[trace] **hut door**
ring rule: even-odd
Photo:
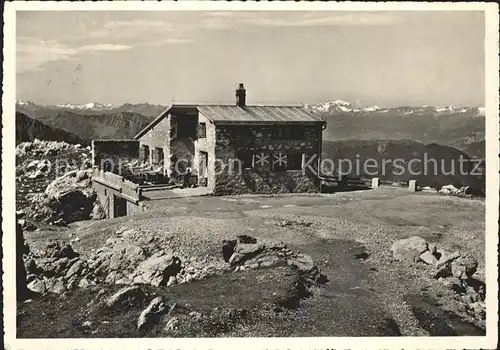
[[[127,214],[127,204],[125,199],[121,197],[115,195],[114,200],[114,217],[119,217],[128,215]]]

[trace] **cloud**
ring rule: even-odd
[[[41,71],[44,64],[54,61],[79,59],[78,54],[89,54],[107,51],[120,51],[132,49],[133,46],[109,44],[103,44],[85,45],[77,47],[71,47],[54,40],[45,40],[33,37],[18,37],[16,45],[16,69],[17,73],[22,73],[30,71]]]
[[[281,12],[254,12],[246,11],[238,12],[222,11],[220,12],[212,12],[204,14],[200,25],[207,29],[225,29],[243,27],[295,27],[318,26],[369,26],[392,25],[401,22],[401,18],[397,16],[388,14],[363,12],[332,12],[328,13],[322,12],[287,12],[286,16]]]
[[[106,51],[119,51],[128,50],[133,48],[132,46],[117,44],[98,44],[94,45],[85,45],[81,47],[76,51],[81,52],[87,52]]]
[[[181,11],[167,18],[162,14],[153,14],[162,18],[149,15],[139,19],[116,19],[105,21],[82,21],[76,31],[69,29],[67,33],[63,32],[54,40],[44,40],[38,37],[22,36],[17,38],[17,46],[16,53],[18,72],[41,70],[43,65],[48,62],[62,60],[74,59],[83,54],[87,54],[129,50],[135,47],[156,46],[187,43],[192,43],[201,32],[208,30],[231,30],[259,28],[333,26],[384,26],[396,24],[402,20],[402,16],[391,13],[369,12],[315,11],[303,12],[289,11],[285,12],[269,11],[216,11],[187,13]]]
[[[174,30],[172,24],[164,21],[152,20],[154,21],[146,20],[136,20],[120,21],[114,20],[116,21],[111,21],[105,24],[103,28],[97,29],[88,33],[89,36],[94,37],[132,38],[138,38],[147,35],[161,36],[170,33]]]
[[[194,41],[194,36],[180,35],[186,32],[186,27],[181,30],[173,31],[173,25],[166,22],[160,21],[134,20],[130,21],[111,21],[100,27],[76,34],[72,33],[62,36],[57,40],[45,40],[41,38],[28,36],[18,36],[16,42],[17,74],[32,71],[41,71],[44,64],[49,62],[63,60],[74,59],[82,54],[94,54],[108,52],[125,51],[137,47],[166,45],[173,44],[190,43]]]
[[[148,43],[143,43],[143,46],[159,46],[165,44],[175,44],[190,43],[195,42],[195,39],[186,37],[184,38],[178,37],[180,38],[173,37],[171,38],[159,39],[159,40],[147,42]]]
[[[133,43],[134,46],[157,46],[165,44],[169,44],[190,43],[195,41],[193,36],[190,32],[196,27],[182,22],[182,24],[157,20],[149,20],[137,19],[135,20],[115,20],[107,23],[101,28],[86,32],[87,37],[94,38],[112,40],[120,42]]]
[[[77,54],[77,50],[70,48],[55,41],[45,40],[29,37],[18,37],[16,45],[16,71],[20,73],[28,71],[39,71],[42,65],[47,62],[68,59]]]
[[[122,30],[127,29],[136,30],[140,29],[141,30],[149,30],[154,29],[155,31],[160,29],[161,30],[172,31],[173,27],[172,23],[160,20],[154,20],[137,19],[133,20],[125,20],[111,21],[105,24],[105,28],[110,30],[115,29]]]

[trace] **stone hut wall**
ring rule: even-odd
[[[320,124],[313,125],[300,125],[294,126],[302,136],[298,139],[285,139],[277,140],[274,135],[277,125],[216,125],[216,134],[215,155],[217,159],[215,166],[215,182],[214,195],[253,193],[292,193],[319,192],[320,185],[317,175],[319,154],[321,149],[322,135],[322,128]],[[300,154],[302,158],[302,169],[286,170],[273,168],[273,163],[280,154]],[[251,167],[239,169],[235,160],[239,159],[241,152],[251,153],[253,162]],[[260,161],[263,156],[268,162]]]
[[[153,127],[149,130],[143,135],[139,138],[140,146],[149,146],[149,162],[152,163],[152,157],[153,151],[157,148],[162,148],[164,157],[163,168],[167,170],[170,166],[171,150],[170,144],[171,134],[171,120],[170,115],[167,115]]]

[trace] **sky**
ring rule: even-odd
[[[222,11],[121,11],[17,11],[16,23],[16,99],[46,104],[101,102],[116,104],[145,102],[164,105],[173,102],[234,103],[236,84],[243,82],[247,90],[247,103],[312,104],[339,99],[363,106],[376,105],[384,107],[431,105],[484,106],[485,91],[484,13],[468,11],[347,12],[343,11],[232,12]]]

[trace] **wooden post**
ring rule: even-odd
[[[409,183],[409,190],[412,192],[416,192],[417,190],[417,181],[415,180],[410,180]]]

